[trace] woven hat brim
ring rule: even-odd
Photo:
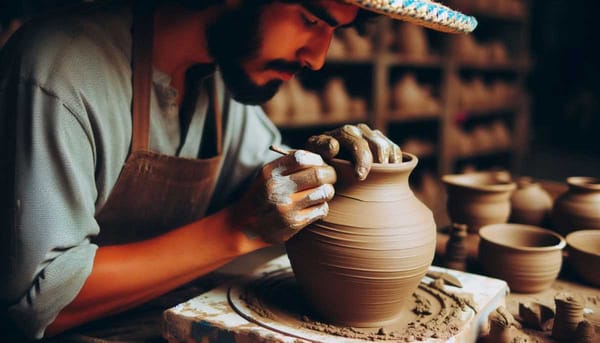
[[[468,33],[473,31],[477,25],[477,21],[474,17],[463,14],[431,0],[344,0],[345,2],[353,4],[366,10],[372,11],[396,19],[412,23],[439,31],[453,33]]]

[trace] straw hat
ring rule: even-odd
[[[465,33],[471,32],[477,27],[477,21],[474,17],[465,15],[457,11],[451,9],[443,5],[430,0],[344,0],[345,2],[353,4],[367,10],[383,14],[392,18],[409,22],[430,28],[435,30],[454,33],[460,32]]]

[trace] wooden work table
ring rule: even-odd
[[[66,342],[132,342],[149,343],[166,342],[161,336],[160,330],[162,311],[207,291],[221,284],[245,274],[256,267],[284,253],[283,246],[273,246],[239,258],[228,265],[189,284],[165,295],[151,302],[122,314],[98,321],[70,331],[52,339],[47,339],[43,342],[61,343]],[[600,313],[600,288],[595,287],[587,284],[574,275],[566,262],[558,279],[550,289],[537,294],[524,294],[512,293],[508,295],[506,305],[510,312],[514,314],[518,313],[518,304],[526,302],[539,302],[554,308],[554,297],[558,292],[565,291],[575,292],[585,297],[588,305],[599,310],[595,313]],[[551,182],[542,184],[554,198],[567,188],[563,184]],[[438,236],[438,247],[434,264],[439,265],[444,252],[443,246],[448,237],[441,232]],[[467,272],[480,273],[475,259],[468,266]],[[477,237],[473,235],[470,239],[472,249],[476,249],[477,243]]]

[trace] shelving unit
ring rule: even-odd
[[[276,122],[288,143],[302,144],[308,136],[344,124],[364,121],[383,132],[400,145],[413,136],[434,145],[422,159],[432,160],[427,167],[436,175],[460,171],[466,163],[478,169],[497,167],[518,172],[528,145],[529,103],[525,87],[525,80],[532,63],[529,52],[527,2],[516,0],[456,0],[447,2],[454,8],[476,16],[479,21],[479,28],[466,40],[464,35],[450,35],[420,28],[426,37],[429,53],[425,55],[395,50],[400,25],[409,25],[381,17],[371,31],[372,53],[368,56],[354,57],[342,54],[329,58],[325,69],[300,80],[309,88],[322,95],[323,86],[332,75],[344,78],[351,94],[363,96],[368,105],[365,117],[329,120],[327,115],[308,123]],[[414,82],[427,91],[427,95],[439,103],[439,109],[429,110],[392,107],[391,103],[397,99],[394,88],[406,74],[412,75],[405,81],[416,93]],[[497,137],[504,137],[504,141],[493,142]],[[470,47],[472,56],[465,54]],[[355,73],[361,74],[357,83]],[[489,165],[498,160],[499,165]],[[486,139],[484,132],[491,136]]]

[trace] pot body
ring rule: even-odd
[[[517,185],[513,182],[509,181],[510,177],[509,174],[501,172],[479,172],[475,173],[445,175],[442,179],[446,186],[447,194],[447,208],[449,216],[453,223],[467,224],[469,232],[473,233],[477,233],[482,226],[491,224],[506,223],[509,219],[511,208],[510,197]]]
[[[507,281],[511,291],[525,293],[536,293],[549,288],[556,279],[561,269],[563,260],[562,251],[566,244],[565,239],[552,231],[529,225],[517,224],[496,224],[483,227],[479,233],[481,238],[478,253],[478,261],[487,275]]]
[[[566,179],[570,189],[558,197],[555,202],[552,211],[552,220],[556,231],[564,235],[576,230],[589,229],[600,229],[600,178],[584,177],[570,177]]]
[[[338,174],[335,197],[329,202],[329,213],[327,217],[303,229],[285,244],[297,282],[317,315],[326,322],[345,326],[366,327],[382,326],[395,320],[400,316],[404,304],[412,295],[431,264],[435,251],[436,226],[431,211],[416,198],[409,186],[408,179],[418,160],[414,155],[403,153],[404,162],[397,164],[375,164],[366,180],[361,182],[356,181],[350,162],[336,160],[332,162]]]
[[[525,224],[545,227],[545,224],[549,218],[553,203],[551,196],[541,187],[539,183],[535,182],[529,178],[520,178],[517,182],[517,188],[512,194],[510,199],[511,205],[510,222],[515,223]]]

